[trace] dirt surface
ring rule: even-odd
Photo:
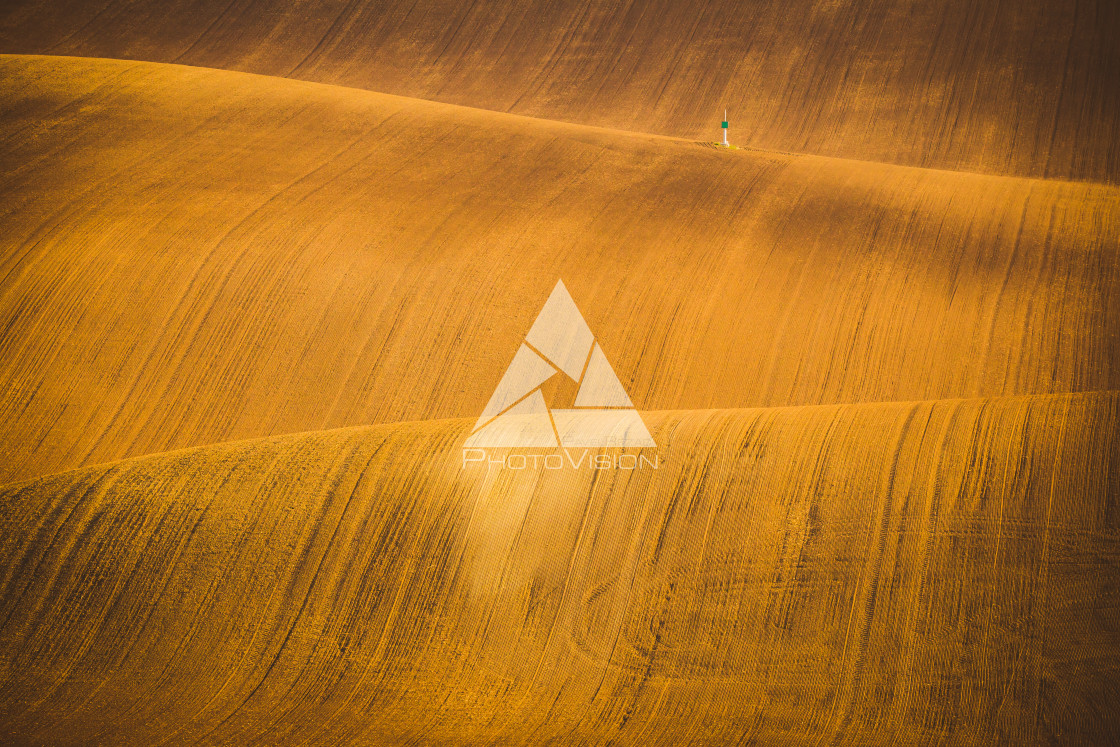
[[[239,70],[310,80],[586,124],[715,140],[724,109],[730,109],[733,142],[764,148],[950,169],[1115,182],[1120,178],[1120,5],[1113,0],[719,0],[701,3],[666,0],[485,0],[467,3],[443,0],[7,0],[0,11],[0,52],[127,58]]]
[[[694,143],[573,126],[271,78],[143,63],[0,57],[3,129],[10,135],[3,159],[0,273],[0,377],[9,391],[0,401],[0,438],[7,446],[0,483],[130,456],[222,441],[378,422],[478,416],[556,280],[563,278],[634,401],[644,409],[697,409],[1033,394],[1120,389],[1120,188],[974,175],[819,158],[709,149]]]
[[[1108,707],[1120,701],[1115,669],[1120,549],[1116,486],[1120,480],[1120,399],[1114,393],[979,400],[647,414],[661,469],[625,471],[463,468],[459,447],[472,421],[431,421],[280,437],[147,457],[7,487],[0,495],[0,648],[0,715],[5,733],[27,744],[638,744],[1048,744],[1109,744],[1118,734]]]
[[[0,6],[0,745],[884,745],[1108,745],[1120,744],[1120,46],[1120,5],[1108,0],[636,3],[271,0],[12,0]],[[633,402],[657,447],[494,450],[471,462],[461,447],[559,279],[600,347],[599,379],[619,407]],[[574,409],[583,387],[555,376],[538,399]],[[733,150],[713,146],[724,106],[731,112]]]

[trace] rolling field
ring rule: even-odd
[[[558,124],[306,83],[145,63],[0,57],[8,144],[2,181],[0,339],[0,439],[11,446],[0,468],[0,483],[126,457],[201,444],[369,423],[477,416],[558,277],[569,287],[632,398],[644,409],[698,409],[997,396],[1120,389],[1120,187],[975,175],[819,158],[709,149],[690,142]]]
[[[671,744],[885,744],[1108,743],[1119,735],[1103,704],[1118,702],[1116,663],[1120,522],[1115,493],[1120,477],[1120,399],[1113,393],[952,401],[646,414],[663,466],[660,470],[499,470],[461,463],[459,448],[471,421],[434,421],[338,430],[213,446],[94,467],[5,488],[1,504],[0,646],[9,654],[0,675],[0,709],[7,734],[48,744],[561,744],[582,743]]]
[[[1120,743],[1120,113],[1120,6],[1101,0],[1016,3],[896,0],[770,3],[442,2],[13,0],[0,9],[0,745],[1108,745]],[[565,452],[563,469],[468,461],[463,445],[557,281],[561,279],[658,446]],[[713,146],[723,106],[731,108],[733,150]],[[542,392],[559,409],[575,388],[553,378]],[[595,470],[591,459],[622,454],[649,461]]]
[[[443,0],[71,0],[8,0],[0,14],[0,52],[125,58],[237,70],[316,81],[507,112],[631,130],[714,140],[724,107],[731,109],[733,141],[759,148],[991,173],[1116,182],[1120,179],[1120,47],[1120,6],[1113,0],[1001,1],[949,0],[713,0],[693,3],[668,0],[485,0],[465,4]]]

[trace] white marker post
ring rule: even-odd
[[[727,113],[725,108],[724,118],[722,122],[723,136],[723,140],[722,145],[729,148],[728,133],[728,128]]]

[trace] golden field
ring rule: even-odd
[[[1120,697],[1115,662],[1120,517],[1111,506],[1120,474],[1120,398],[1115,393],[646,414],[664,466],[656,471],[491,469],[462,463],[459,448],[470,421],[448,420],[323,431],[153,455],[10,486],[4,492],[2,647],[9,654],[0,704],[8,730],[34,743],[119,744],[557,743],[794,744],[832,741],[851,744],[1110,742],[1116,727],[1099,707]]]
[[[512,113],[636,131],[715,140],[724,107],[731,111],[733,139],[766,149],[1011,175],[1116,182],[1120,179],[1120,100],[1118,96],[1120,7],[1114,0],[785,0],[683,2],[679,0],[487,0],[465,3],[435,0],[10,0],[0,12],[0,52],[132,59],[234,70],[321,82]]]
[[[6,130],[21,134],[3,185],[4,286],[0,380],[7,384],[0,429],[9,448],[0,473],[6,482],[130,456],[207,443],[360,424],[478,415],[558,277],[569,286],[634,401],[649,410],[776,406],[1120,389],[1120,263],[1120,187],[985,176],[819,158],[712,149],[684,141],[591,129],[304,83],[143,63],[2,57]]]
[[[712,3],[301,3],[11,2],[0,16],[0,744],[761,745],[1088,744],[1120,743],[1120,112],[1117,9],[1108,3]],[[562,279],[656,441],[656,470],[466,464],[463,444],[557,280]],[[731,107],[733,150],[713,147],[723,106]],[[565,385],[550,381],[544,394],[559,403]]]

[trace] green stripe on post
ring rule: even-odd
[[[728,123],[727,121],[723,121],[721,125],[723,127],[721,128],[727,129],[728,127]]]

